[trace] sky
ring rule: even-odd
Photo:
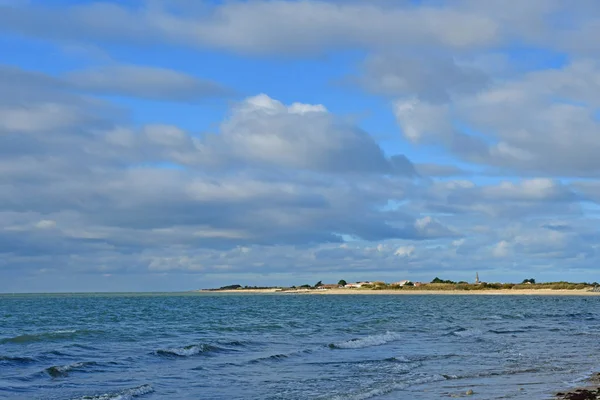
[[[127,291],[177,291],[230,285],[296,285],[343,280],[429,281],[435,278],[473,281],[476,274],[487,282],[554,281],[599,281],[600,257],[600,6],[596,0],[343,0],[237,0],[223,1],[177,0],[85,1],[67,0],[0,0],[0,292]]]

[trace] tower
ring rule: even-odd
[[[476,272],[476,277],[475,284],[479,284],[480,283],[479,279],[478,272]]]

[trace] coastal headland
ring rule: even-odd
[[[323,295],[467,295],[529,295],[582,296],[600,296],[600,292],[595,292],[584,289],[575,290],[559,289],[524,289],[520,290],[506,289],[495,289],[471,291],[465,290],[403,290],[385,289],[381,290],[363,289],[323,289],[325,290],[311,289],[306,290],[298,289],[282,289],[274,288],[272,289],[232,289],[200,290],[197,292],[208,293],[260,293],[264,294],[269,293],[292,294]]]
[[[600,295],[600,286],[597,282],[589,283],[575,283],[563,281],[541,283],[532,278],[526,279],[519,283],[490,283],[480,281],[477,273],[476,280],[472,283],[461,281],[457,282],[436,277],[430,282],[414,282],[410,280],[404,280],[392,283],[388,283],[381,281],[364,281],[349,283],[342,279],[336,284],[328,284],[320,281],[313,285],[304,284],[300,286],[280,287],[229,285],[214,289],[203,289],[198,292],[245,293],[271,293],[294,294],[333,295],[448,295],[565,295],[594,296]]]

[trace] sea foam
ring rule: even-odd
[[[211,345],[205,344],[198,344],[196,345],[191,345],[183,347],[169,348],[156,350],[155,354],[163,356],[188,357],[205,353],[213,352],[217,352],[225,350],[223,348]]]
[[[146,394],[155,392],[151,385],[146,384],[133,388],[125,389],[121,391],[112,393],[106,393],[97,395],[85,396],[73,399],[74,400],[130,400],[134,398],[142,396]]]

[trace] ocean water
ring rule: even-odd
[[[85,399],[89,400],[170,399],[434,399],[462,396],[470,389],[474,392],[470,399],[548,399],[555,390],[568,389],[600,369],[600,297],[403,295],[257,295],[191,294],[124,294],[0,295],[0,399]]]

